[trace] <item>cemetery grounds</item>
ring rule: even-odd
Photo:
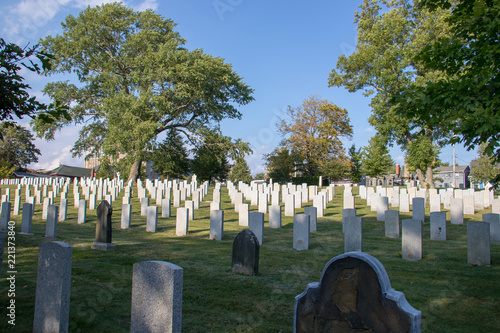
[[[213,191],[213,185],[195,213],[195,220],[189,222],[189,235],[180,237],[175,235],[176,208],[172,206],[172,217],[166,218],[158,217],[158,231],[154,233],[146,232],[146,216],[140,216],[140,203],[135,195],[132,199],[132,228],[120,230],[121,209],[123,190],[113,204],[113,242],[117,247],[109,252],[91,250],[95,237],[96,210],[87,210],[87,224],[77,224],[78,209],[73,207],[73,192],[68,190],[68,218],[57,225],[57,240],[73,246],[69,332],[130,332],[132,267],[135,262],[153,260],[168,261],[184,269],[183,284],[182,327],[183,332],[292,332],[294,297],[303,292],[308,283],[319,281],[324,266],[332,258],[343,253],[342,214],[343,187],[337,187],[334,200],[329,203],[323,218],[318,218],[317,232],[311,233],[309,250],[297,251],[292,248],[293,232],[293,217],[282,217],[282,229],[268,228],[268,215],[265,216],[264,242],[260,249],[259,275],[249,276],[231,273],[232,242],[238,232],[245,228],[238,225],[238,217],[223,185],[221,208],[224,212],[224,236],[222,241],[209,240],[210,222],[210,202]],[[401,239],[392,239],[384,237],[384,221],[376,221],[376,213],[367,208],[366,201],[356,197],[357,215],[363,217],[363,250],[381,261],[387,271],[393,288],[404,293],[409,303],[422,312],[422,331],[427,332],[500,332],[500,322],[497,318],[500,311],[500,245],[491,244],[491,266],[473,266],[467,263],[467,221],[481,221],[481,214],[491,212],[491,208],[464,216],[464,225],[450,225],[447,212],[447,241],[430,241],[429,209],[427,205],[423,233],[423,260],[413,262],[401,260]],[[33,325],[39,243],[44,242],[45,222],[41,218],[42,205],[36,205],[32,228],[33,236],[16,235],[16,326],[9,325],[7,314],[9,283],[6,279],[7,263],[5,252],[0,283],[0,332],[31,332]],[[16,221],[16,232],[21,231],[21,215],[11,215],[11,220]],[[401,213],[400,219],[411,218],[411,213]],[[1,186],[3,192],[8,186],[14,192],[16,185]],[[250,206],[250,211],[257,211],[257,206]],[[357,195],[358,187],[353,187],[353,194]],[[296,213],[303,213],[303,209],[296,209]],[[60,204],[57,196],[54,204]],[[23,203],[25,193],[21,191]]]

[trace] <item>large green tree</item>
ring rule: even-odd
[[[291,153],[287,148],[283,147],[276,147],[272,152],[268,154],[264,154],[264,158],[268,177],[274,181],[274,182],[283,184],[291,181],[294,172],[298,157]]]
[[[500,49],[499,45],[500,17],[500,2],[496,0],[459,0],[455,1],[439,0],[421,0],[419,4],[421,8],[429,8],[434,14],[446,10],[451,10],[451,15],[446,20],[452,29],[452,34],[435,36],[414,58],[419,65],[427,71],[443,71],[446,75],[435,79],[429,78],[422,84],[414,84],[395,96],[399,114],[415,117],[431,126],[437,125],[441,126],[445,125],[454,135],[451,142],[461,142],[470,149],[482,143],[486,143],[485,152],[494,156],[500,163],[500,114],[498,110],[500,103]]]
[[[373,177],[379,177],[389,173],[394,163],[389,153],[387,142],[386,138],[377,133],[377,134],[370,138],[368,146],[363,147],[362,154],[361,170],[366,176]]]
[[[244,158],[240,158],[235,161],[235,163],[232,167],[228,178],[234,183],[241,181],[248,184],[252,181],[252,178],[250,169],[245,159]]]
[[[495,159],[491,156],[486,153],[487,143],[479,145],[478,153],[478,157],[470,162],[470,170],[469,179],[473,182],[478,183],[482,183],[495,182],[495,180],[500,174],[500,166],[495,163]]]
[[[38,156],[41,155],[40,151],[34,144],[35,137],[29,130],[20,126],[16,126],[8,122],[2,122],[0,125],[0,160],[14,168],[25,168],[29,164],[38,162]]]
[[[159,175],[170,178],[181,178],[189,173],[190,167],[190,162],[188,158],[188,152],[180,134],[173,129],[170,129],[167,133],[167,135],[163,141],[157,144],[151,154],[151,159],[154,169]]]
[[[417,172],[418,178],[422,184],[426,184],[426,187],[431,188],[435,188],[432,175],[432,168],[439,163],[438,156],[440,151],[440,147],[432,142],[427,136],[420,136],[410,143],[407,148],[405,162],[407,167]]]
[[[224,118],[241,118],[237,106],[250,103],[252,91],[223,59],[206,54],[200,49],[190,51],[184,47],[185,41],[174,29],[176,23],[149,10],[136,12],[119,3],[114,3],[85,9],[77,17],[69,15],[62,24],[63,34],[55,36],[47,36],[41,43],[47,52],[54,54],[52,73],[75,73],[79,83],[61,82],[52,82],[45,87],[44,92],[68,106],[71,119],[57,118],[50,126],[35,121],[35,130],[47,139],[53,139],[55,131],[66,125],[82,125],[80,135],[72,150],[75,155],[100,156],[104,154],[115,159],[122,153],[127,154],[132,161],[129,178],[134,179],[138,177],[142,160],[146,159],[158,135],[173,128],[188,135],[193,135],[198,127],[216,124]]]
[[[303,101],[302,105],[298,107],[294,107],[288,106],[286,113],[286,118],[281,119],[278,130],[284,137],[282,145],[292,151],[298,156],[300,161],[306,163],[301,163],[297,166],[302,173],[308,176],[318,176],[318,171],[323,164],[329,160],[333,159],[338,160],[347,160],[341,139],[352,137],[352,128],[347,110],[339,107],[331,101],[313,95]]]
[[[355,15],[355,23],[357,23],[357,43],[355,51],[350,55],[343,55],[339,57],[336,68],[331,71],[329,79],[329,86],[338,86],[346,88],[350,92],[363,91],[365,96],[371,96],[372,114],[368,121],[380,134],[388,139],[390,144],[397,143],[405,152],[413,141],[425,136],[435,144],[444,145],[448,132],[438,124],[428,124],[413,116],[402,115],[396,112],[396,108],[392,100],[393,95],[398,94],[414,84],[422,85],[427,81],[446,76],[442,71],[425,68],[414,60],[416,54],[434,40],[450,35],[450,28],[445,19],[450,15],[449,10],[442,10],[431,13],[426,9],[414,6],[411,0],[365,0]],[[426,167],[432,169],[432,164]]]
[[[240,139],[233,141],[230,137],[222,135],[218,129],[211,130],[203,129],[200,134],[202,139],[193,143],[196,145],[193,151],[194,156],[191,167],[191,171],[197,176],[200,181],[208,180],[210,182],[214,180],[223,181],[228,178],[230,170],[230,159],[236,161],[242,159],[253,151],[249,147],[249,143],[241,141]]]
[[[354,143],[349,149],[348,154],[349,152],[350,162],[351,164],[350,169],[350,173],[351,181],[354,183],[358,183],[361,181],[362,175],[361,166],[362,154],[362,150],[360,149],[356,150],[356,147]]]

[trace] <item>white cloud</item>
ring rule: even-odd
[[[83,163],[78,159],[73,159],[71,156],[71,151],[72,146],[66,146],[58,151],[54,151],[49,154],[51,158],[43,158],[44,161],[36,163],[31,168],[38,170],[51,170],[56,168],[62,164],[70,165],[75,166],[83,166]]]
[[[144,0],[144,2],[136,6],[131,6],[137,11],[143,11],[147,9],[150,9],[155,10],[158,8],[158,4],[157,0]]]

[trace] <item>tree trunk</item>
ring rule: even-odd
[[[419,182],[420,188],[426,188],[425,185],[426,184],[425,179],[423,175],[423,173],[421,169],[420,168],[416,168],[417,175]]]
[[[141,160],[138,160],[134,161],[130,169],[129,177],[129,181],[130,180],[136,181],[140,176],[140,171],[142,163],[142,161]]]
[[[427,170],[426,171],[426,180],[428,185],[429,183],[429,188],[434,189],[435,187],[433,180],[433,170],[431,166],[428,166]]]

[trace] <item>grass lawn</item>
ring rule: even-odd
[[[161,218],[161,207],[157,233],[145,232],[146,216],[140,216],[140,204],[138,198],[132,198],[132,227],[126,230],[120,230],[121,196],[113,203],[113,241],[116,245],[115,250],[107,252],[90,250],[95,237],[96,212],[87,210],[87,224],[77,225],[77,209],[73,207],[72,185],[68,194],[68,218],[57,225],[58,240],[73,246],[70,317],[69,332],[129,332],[130,328],[132,265],[139,261],[158,260],[174,263],[184,269],[182,328],[184,332],[292,332],[294,296],[302,293],[308,283],[319,281],[324,266],[333,257],[343,253],[343,238],[341,220],[343,187],[337,188],[334,200],[329,203],[324,217],[318,220],[317,232],[311,234],[309,251],[296,251],[292,248],[293,218],[283,216],[283,227],[279,229],[268,228],[268,214],[265,218],[264,242],[260,249],[259,276],[247,276],[231,273],[232,242],[237,233],[245,227],[238,226],[238,215],[233,209],[224,186],[222,208],[225,212],[224,237],[222,241],[209,240],[209,211],[213,185],[189,225],[189,235],[182,237],[175,236],[175,207],[171,218]],[[357,215],[363,217],[364,230],[363,241],[364,251],[376,257],[386,268],[393,288],[404,293],[409,303],[422,312],[423,332],[500,332],[500,321],[496,320],[500,309],[500,245],[491,245],[492,266],[477,267],[467,264],[467,244],[466,225],[447,225],[447,241],[430,241],[428,214],[424,225],[423,260],[412,262],[401,260],[401,240],[384,238],[384,223],[376,220],[376,213],[367,208],[365,199],[356,198]],[[7,258],[5,253],[0,282],[0,332],[31,332],[33,323],[38,253],[40,243],[44,242],[45,222],[41,220],[41,205],[37,205],[32,228],[34,236],[16,235],[16,326],[8,324],[7,309],[8,303]],[[481,214],[491,212],[488,208],[473,216],[465,215],[465,221],[481,221]],[[21,215],[10,217],[16,224],[17,233],[21,230]],[[401,219],[412,217],[407,213],[401,213]],[[257,211],[257,206],[251,206],[250,211]],[[2,194],[7,186],[1,186]],[[59,205],[59,196],[54,202]],[[12,194],[15,186],[10,186]],[[24,186],[22,193],[24,203]]]

